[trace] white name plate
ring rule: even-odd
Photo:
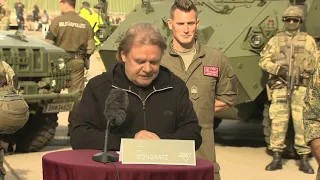
[[[121,138],[121,151],[120,160],[124,164],[150,164],[173,165],[181,165],[196,166],[195,143],[193,140],[174,140],[160,139],[162,140],[133,139]]]

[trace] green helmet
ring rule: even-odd
[[[302,9],[300,7],[296,6],[290,6],[286,9],[285,9],[282,16],[285,17],[297,17],[302,19],[303,21],[304,19],[304,13]]]
[[[0,134],[12,134],[19,130],[20,129],[25,125],[29,118],[29,107],[28,105],[22,97],[15,93],[8,91],[0,91]]]

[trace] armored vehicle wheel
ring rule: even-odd
[[[222,121],[222,119],[218,118],[214,118],[214,130],[218,128]]]
[[[53,113],[54,114],[46,114],[38,113],[35,115],[31,115],[26,125],[22,128],[20,132],[18,130],[16,137],[17,151],[20,152],[35,152],[39,151],[49,144],[48,143],[52,140],[54,136],[56,131],[56,127],[58,126],[57,120],[58,120],[57,114]]]
[[[292,159],[299,159],[299,158],[294,147],[294,131],[292,121],[290,121],[289,124],[288,131],[287,131],[285,143],[287,147],[286,148],[283,153],[283,158]],[[271,126],[271,121],[269,117],[269,108],[270,104],[265,104],[263,115],[264,118],[263,121],[264,130],[265,140],[268,146],[270,144]],[[271,151],[267,149],[267,153],[271,155],[272,153]]]

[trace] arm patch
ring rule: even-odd
[[[267,44],[261,52],[260,55],[263,56],[267,53],[268,53],[272,46],[269,44]]]

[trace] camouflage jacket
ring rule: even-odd
[[[304,119],[305,130],[305,138],[307,143],[308,143],[312,140],[320,137],[320,71],[320,57],[320,53],[318,53],[318,59],[316,65],[315,70],[311,77],[310,82],[307,88],[305,99],[305,103],[303,115]]]
[[[5,62],[1,60],[0,61],[0,91],[7,90],[13,90],[14,84],[14,80],[15,74],[13,70],[10,66],[10,65]],[[1,78],[2,76],[2,80]]]

